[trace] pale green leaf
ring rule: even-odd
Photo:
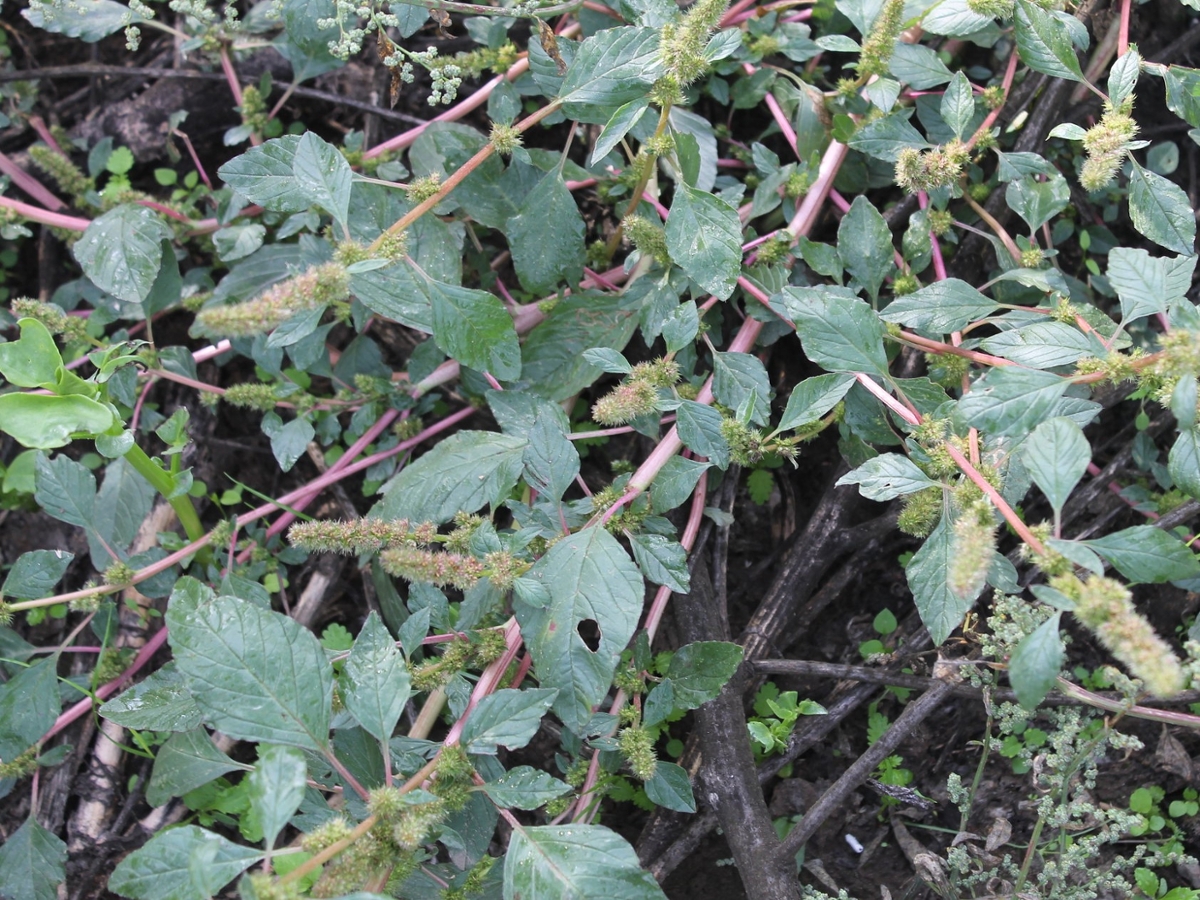
[[[647,94],[649,87],[664,71],[658,48],[660,33],[656,28],[627,26],[603,30],[588,38],[579,46],[562,82],[558,95],[567,116],[581,122],[604,124],[614,110]]]
[[[1170,451],[1168,461],[1168,470],[1177,487],[1181,489],[1194,498],[1200,498],[1200,434],[1195,427],[1181,431]]]
[[[734,643],[715,641],[702,641],[688,644],[676,651],[669,664],[667,674],[672,682],[675,706],[682,709],[693,709],[716,698],[740,665],[744,654],[743,648]]]
[[[722,419],[719,412],[706,405],[694,401],[684,400],[677,411],[676,431],[682,443],[695,453],[705,457],[720,468],[724,469],[728,465],[730,457],[730,448],[720,429]]]
[[[654,583],[666,586],[675,592],[684,593],[689,590],[690,574],[687,565],[687,552],[679,543],[657,534],[636,534],[629,539],[634,558],[646,579]]]
[[[956,139],[962,140],[975,114],[975,104],[973,91],[970,82],[962,72],[957,72],[943,93],[939,109],[941,117],[953,132]]]
[[[185,732],[196,728],[202,723],[202,714],[195,702],[184,678],[171,661],[100,707],[99,714],[127,728],[163,732]]]
[[[47,596],[59,581],[74,558],[74,554],[62,550],[33,550],[20,555],[12,566],[4,580],[2,593],[6,598],[35,599]]]
[[[1152,256],[1141,248],[1116,247],[1110,250],[1106,275],[1120,300],[1124,325],[1144,316],[1166,312],[1172,303],[1184,297],[1190,287],[1197,260],[1195,256],[1168,258]]]
[[[521,376],[521,351],[512,318],[499,298],[489,292],[446,284],[422,278],[420,286],[431,304],[434,339],[446,354],[468,367],[488,372],[499,380],[510,381]]]
[[[334,147],[323,140],[311,130],[303,134],[296,147],[293,159],[293,172],[298,186],[309,197],[310,201],[330,213],[344,229],[348,221],[352,178],[352,173],[346,158]]]

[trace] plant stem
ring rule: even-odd
[[[189,539],[194,542],[204,538],[206,531],[199,519],[190,497],[186,494],[172,497],[176,487],[174,479],[156,464],[135,442],[123,457],[140,474],[164,497],[174,510]]]

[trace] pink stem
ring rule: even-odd
[[[19,167],[4,153],[0,151],[0,174],[5,174],[10,177],[14,185],[24,191],[33,199],[51,211],[56,211],[66,208],[66,204],[55,195],[36,178]]]
[[[87,219],[50,211],[0,195],[0,207],[5,207],[14,210],[26,219],[46,225],[72,231],[83,232],[91,222]]]

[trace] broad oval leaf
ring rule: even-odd
[[[1056,613],[1018,644],[1009,661],[1008,676],[1020,703],[1025,709],[1034,710],[1042,701],[1053,686],[1065,661],[1065,654],[1059,634],[1060,613]]]
[[[862,300],[828,292],[802,291],[786,287],[782,294],[787,313],[794,321],[805,352],[809,359],[831,372],[855,373],[862,372],[882,377],[887,375],[887,359],[883,344],[884,326],[878,315]]]
[[[663,67],[658,50],[660,32],[654,28],[627,26],[603,30],[585,40],[578,48],[562,82],[558,95],[567,116],[581,122],[603,125],[617,108],[646,94],[650,85],[663,73]]]
[[[475,511],[485,506],[494,505],[507,496],[521,475],[526,439],[490,432],[462,431],[444,440],[401,472],[384,490],[384,495],[373,514],[385,519],[407,519],[412,522],[432,521],[438,523],[448,522],[460,511]]]
[[[932,480],[907,457],[897,453],[888,453],[874,457],[839,479],[837,485],[857,484],[863,496],[876,501],[884,501],[932,487],[939,486],[939,482]]]
[[[607,694],[619,656],[636,629],[643,602],[644,582],[636,566],[613,536],[602,528],[589,528],[557,541],[528,574],[546,587],[551,598],[549,604],[541,609],[518,603],[515,612],[541,682],[559,688],[552,708],[568,727],[577,734],[582,734],[595,706]],[[590,621],[600,634],[596,651],[591,650],[579,630],[581,624]]]
[[[1043,422],[1027,437],[1022,449],[1022,460],[1034,481],[1046,496],[1056,513],[1060,511],[1072,491],[1084,474],[1091,459],[1091,448],[1079,425],[1066,418],[1058,417]]]
[[[172,239],[172,232],[154,211],[137,204],[122,204],[93,220],[73,247],[74,256],[87,276],[96,286],[125,301],[140,303],[148,297],[159,273],[163,257],[162,241]]]
[[[1137,161],[1132,159],[1129,181],[1129,202],[1130,216],[1135,228],[1146,237],[1169,250],[1186,255],[1194,254],[1196,230],[1195,218],[1186,193],[1175,183],[1140,166]]]
[[[521,351],[512,318],[499,298],[489,292],[425,280],[422,286],[431,306],[434,338],[440,348],[450,356],[468,367],[488,372],[499,380],[510,381],[519,377],[521,372]]]
[[[364,729],[378,740],[389,740],[410,696],[410,676],[403,658],[378,614],[373,610],[368,616],[345,663],[340,683],[342,699],[346,707]]]
[[[122,860],[108,880],[108,889],[133,900],[206,900],[236,878],[244,870],[262,858],[262,853],[254,849],[237,845],[223,837],[194,825],[159,831],[151,840]],[[203,859],[207,884],[196,885],[193,875],[193,859],[198,856]]]
[[[471,754],[496,755],[498,745],[514,751],[526,746],[537,732],[541,721],[559,692],[551,687],[521,690],[505,689],[497,691],[482,699],[468,717],[462,733],[461,742]]]
[[[302,212],[308,209],[312,201],[297,179],[293,167],[296,152],[302,138],[294,134],[269,140],[231,160],[218,170],[218,175],[232,188],[251,202],[270,210],[281,212]]]
[[[592,825],[562,825],[515,828],[505,857],[503,895],[506,900],[533,900],[537,898],[566,898],[603,897],[607,900],[665,900],[665,895],[651,875],[642,870],[633,848],[621,837],[604,826]]]
[[[947,278],[924,287],[913,293],[896,298],[879,314],[883,320],[898,323],[922,332],[939,336],[963,329],[970,323],[989,315],[998,308],[998,304],[961,279]]]
[[[735,209],[723,200],[712,194],[678,184],[665,229],[667,249],[672,259],[688,276],[705,290],[722,300],[727,299],[732,293],[741,270],[741,224]]]
[[[935,644],[940,645],[962,621],[975,602],[975,596],[965,600],[949,586],[949,571],[954,558],[952,532],[944,515],[934,530],[910,561],[906,570],[908,583],[921,619],[928,629]]]
[[[993,369],[977,382],[959,403],[959,413],[967,423],[983,431],[1000,435],[1019,435],[1027,433],[1040,423],[1063,395],[1069,385],[1069,381],[1050,372],[1008,366]]]
[[[180,608],[173,597],[166,616],[172,646],[178,667],[187,679],[193,696],[211,725],[232,737],[290,745],[319,752],[327,747],[333,684],[332,669],[318,640],[307,630],[286,616],[231,597],[219,597],[192,608]]]
[[[1172,534],[1150,525],[1143,525],[1128,528],[1094,539],[1082,542],[1102,556],[1126,578],[1135,583],[1161,583],[1193,577],[1200,571],[1200,564],[1189,547]]]
[[[20,444],[31,449],[52,449],[67,445],[75,437],[91,436],[105,432],[114,425],[114,417],[110,407],[82,395],[50,396],[38,394],[13,393],[0,396],[0,430],[8,434]]]
[[[507,221],[506,234],[518,278],[525,289],[536,294],[550,294],[563,284],[576,284],[582,275],[585,253],[584,241],[586,228],[575,201],[558,170],[546,174],[526,198],[518,214]]]

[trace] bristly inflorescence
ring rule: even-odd
[[[196,317],[197,324],[206,332],[214,336],[229,337],[252,336],[269,332],[295,314],[322,306],[345,303],[349,297],[349,274],[341,263],[332,262],[311,267],[301,274],[278,283],[253,300],[238,304],[211,307],[200,311]]]

